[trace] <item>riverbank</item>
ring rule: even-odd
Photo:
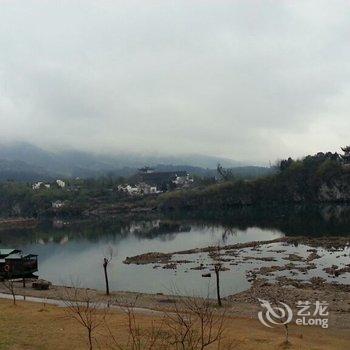
[[[31,218],[13,217],[15,218],[12,218],[0,219],[0,229],[9,228],[32,228],[37,226],[39,222],[37,219]]]
[[[234,271],[238,270],[243,266],[247,266],[246,276],[251,282],[251,287],[246,291],[231,295],[223,300],[231,316],[239,315],[253,319],[257,319],[257,315],[260,308],[258,298],[266,300],[277,299],[286,303],[293,308],[299,300],[312,302],[325,301],[329,304],[330,317],[329,322],[331,328],[350,328],[350,285],[341,281],[346,281],[349,273],[348,257],[348,250],[344,251],[344,247],[348,247],[348,237],[324,237],[320,238],[300,237],[281,237],[267,241],[251,241],[221,246],[209,246],[170,253],[149,253],[128,259],[129,264],[157,264],[160,271],[167,271],[158,266],[167,266],[176,262],[180,271],[184,270],[183,266],[188,265],[187,260],[195,253],[202,253],[202,268],[210,271],[211,264],[221,264],[221,268],[229,267]],[[137,297],[137,307],[149,310],[163,311],[172,309],[179,296],[160,294],[153,294],[130,292],[113,292],[107,298],[102,291],[89,289],[89,294],[96,300],[122,305],[132,304]],[[47,291],[31,289],[29,281],[26,288],[22,288],[22,283],[18,281],[15,285],[16,294],[31,297],[42,298],[42,303],[47,299],[58,300],[64,298],[67,293],[65,287],[54,285]],[[337,261],[338,266],[325,264],[320,266],[321,255],[326,255],[326,250],[320,251],[319,247],[329,250],[330,256],[334,256],[333,261]],[[205,266],[204,253],[210,254],[209,266]],[[8,292],[0,283],[0,292]],[[304,245],[303,251],[298,252],[296,248]],[[78,296],[82,297],[85,290],[79,290]],[[328,281],[320,276],[322,272],[327,277]],[[196,260],[192,266],[200,266]],[[193,270],[199,275],[202,271]],[[225,277],[226,272],[222,272],[222,278]],[[213,305],[217,302],[212,300]]]
[[[261,308],[258,299],[273,300],[277,300],[285,302],[296,312],[296,305],[299,300],[309,301],[313,303],[318,300],[327,302],[329,314],[329,329],[339,329],[350,330],[350,285],[335,284],[329,283],[315,279],[312,283],[302,283],[292,279],[284,279],[280,280],[276,283],[270,283],[263,279],[256,279],[248,290],[234,294],[223,299],[224,306],[228,315],[233,317],[238,315],[248,318],[256,320],[258,313]],[[181,304],[181,300],[189,297],[178,295],[169,295],[160,293],[154,294],[120,291],[112,291],[108,297],[103,291],[92,289],[74,288],[74,294],[77,300],[84,301],[86,296],[87,291],[90,299],[106,305],[113,305],[117,307],[128,305],[133,305],[146,313],[148,311],[172,311],[176,303]],[[21,281],[14,282],[15,295],[36,298],[38,303],[45,304],[52,304],[61,305],[62,301],[72,294],[73,288],[56,285],[52,285],[49,290],[36,290],[31,287],[31,283],[27,282],[26,287],[24,289]],[[0,283],[0,293],[6,294],[10,297],[9,290]],[[216,299],[209,299],[214,307],[216,307]]]

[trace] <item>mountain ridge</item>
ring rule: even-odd
[[[15,144],[0,144],[0,180],[13,179],[21,179],[21,173],[24,181],[63,177],[67,178],[78,177],[82,178],[103,176],[107,175],[120,176],[128,176],[133,174],[139,167],[146,165],[154,167],[159,171],[172,170],[187,170],[192,173],[204,176],[215,176],[217,163],[225,167],[230,168],[245,167],[244,163],[226,158],[201,155],[188,154],[184,155],[145,155],[133,153],[115,154],[98,154],[75,150],[49,151],[28,143],[17,143]],[[252,167],[257,168],[265,169],[262,167]]]

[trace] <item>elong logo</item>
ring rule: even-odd
[[[295,320],[295,324],[299,326],[301,325],[308,326],[320,326],[323,328],[328,328],[328,314],[329,316],[328,308],[329,304],[323,300],[323,302],[317,301],[313,303],[309,301],[298,301],[296,304],[297,311]],[[263,310],[258,312],[259,321],[265,326],[271,328],[275,325],[286,325],[292,322],[293,316],[293,312],[291,307],[285,303],[280,301],[273,306],[269,301],[262,299],[258,299]],[[312,313],[311,306],[314,305],[314,309]]]
[[[282,325],[290,323],[293,317],[293,313],[291,308],[286,304],[282,302],[278,302],[280,306],[274,306],[274,308],[268,300],[258,299],[261,305],[264,309],[264,311],[259,311],[258,316],[261,323],[267,327],[272,328],[272,325]]]

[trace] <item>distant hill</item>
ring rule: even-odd
[[[0,159],[0,181],[12,180],[17,181],[34,181],[42,179],[50,180],[53,175],[54,174],[50,174],[43,169],[31,165],[27,163],[22,161],[12,160],[8,160]]]
[[[268,168],[258,167],[248,167],[244,164],[230,159],[224,158],[201,155],[165,156],[134,154],[136,153],[111,155],[105,154],[94,154],[75,150],[56,152],[48,151],[27,143],[19,143],[10,145],[0,145],[0,180],[5,180],[9,179],[25,181],[43,180],[60,177],[96,177],[105,175],[122,176],[129,176],[135,173],[139,167],[146,165],[153,166],[159,171],[167,171],[186,170],[193,174],[204,176],[216,176],[216,167],[218,163],[227,168],[235,168],[237,172],[245,176],[252,174],[266,174]]]

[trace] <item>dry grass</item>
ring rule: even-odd
[[[84,331],[74,320],[65,318],[65,313],[62,308],[48,305],[44,308],[41,304],[25,302],[19,302],[15,307],[10,300],[0,300],[0,349],[8,349],[15,350],[24,349],[29,350],[53,349],[57,350],[64,349],[87,349]],[[264,350],[281,349],[281,344],[284,338],[283,329],[267,329],[256,320],[245,318],[226,317],[227,330],[225,342],[235,344],[234,349],[253,350],[260,349]],[[300,327],[290,326],[290,339],[292,346],[288,349],[325,349],[329,350],[333,349],[340,350],[349,348],[350,336],[346,330]],[[111,328],[116,331],[116,335],[121,343],[128,340],[126,315],[119,312],[112,312],[109,318]],[[145,314],[136,314],[140,326],[146,328],[151,326],[151,321],[155,319],[155,315]],[[101,349],[107,349],[103,334],[98,334],[98,340]]]

